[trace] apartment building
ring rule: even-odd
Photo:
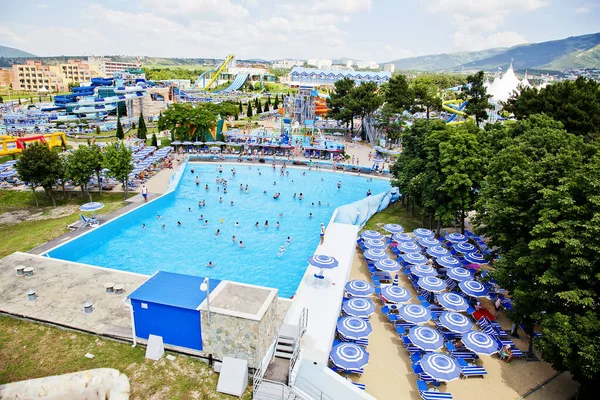
[[[109,77],[113,76],[117,72],[119,72],[131,69],[137,69],[141,68],[140,62],[136,63],[117,62],[105,57],[88,57],[88,64],[99,74],[104,77]]]
[[[0,87],[8,87],[11,83],[12,70],[10,69],[0,68]]]
[[[68,60],[67,63],[63,63],[56,65],[44,65],[41,61],[31,60],[27,60],[25,64],[13,64],[12,69],[12,75],[11,79],[13,90],[37,91],[44,88],[50,91],[61,92],[68,91],[68,87],[69,83],[77,83],[82,84],[90,81],[91,77],[99,76],[89,65],[80,60]]]

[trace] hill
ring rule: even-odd
[[[512,61],[515,69],[520,70],[529,69],[552,70],[564,70],[572,68],[600,68],[600,33],[595,33],[558,40],[529,44],[520,45],[505,49],[499,48],[474,52],[442,54],[409,58],[392,61],[397,69],[404,70],[429,71],[445,71],[478,70],[494,71],[500,66],[504,67]]]
[[[30,53],[17,49],[5,46],[0,45],[0,58],[6,58],[27,57],[38,57]]]

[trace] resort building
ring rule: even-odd
[[[141,68],[141,64],[139,63],[118,62],[110,60],[112,59],[101,57],[88,57],[88,64],[94,69],[102,76],[112,76],[114,73],[130,69],[137,69]]]
[[[307,65],[321,69],[330,68],[332,67],[333,63],[331,59],[310,59],[310,57],[307,61]]]
[[[356,67],[360,69],[380,69],[380,68],[379,64],[374,61],[357,61],[356,63]]]
[[[91,73],[88,64],[83,64],[78,60],[69,60],[66,64],[52,65],[44,65],[41,61],[27,60],[25,64],[14,64],[12,67],[12,75],[11,80],[13,90],[26,90],[37,91],[44,88],[50,91],[68,91],[68,83],[82,82],[89,81],[91,77],[96,75]]]
[[[0,68],[0,87],[6,87],[10,85],[11,81],[12,70],[10,69]]]
[[[395,71],[395,64],[389,63],[388,64],[384,64],[383,69],[384,71],[389,72],[393,74]]]
[[[354,80],[357,84],[365,82],[375,82],[379,84],[390,81],[391,76],[391,72],[385,72],[357,71],[337,70],[328,70],[298,67],[294,67],[290,73],[290,85],[331,86],[337,81],[347,77]]]
[[[300,67],[304,65],[304,61],[300,60],[288,59],[284,59],[280,60],[274,61],[272,67],[276,69],[290,69],[297,66],[301,66]]]

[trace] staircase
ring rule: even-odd
[[[295,345],[296,341],[296,338],[288,336],[282,335],[278,335],[277,343],[276,348],[274,355],[275,357],[290,360],[294,352]]]

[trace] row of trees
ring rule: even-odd
[[[119,181],[123,186],[127,198],[128,176],[133,170],[132,159],[132,152],[121,141],[107,145],[102,150],[98,145],[81,146],[66,156],[60,155],[55,151],[40,143],[35,143],[28,146],[22,153],[16,168],[20,179],[28,183],[33,192],[36,204],[38,205],[36,190],[41,187],[54,206],[56,205],[54,186],[60,186],[64,196],[66,183],[71,180],[75,185],[80,187],[83,195],[91,198],[88,188],[88,183],[94,175],[99,182],[101,173],[104,168],[108,169],[107,175]],[[98,184],[98,190],[101,195],[102,186]]]

